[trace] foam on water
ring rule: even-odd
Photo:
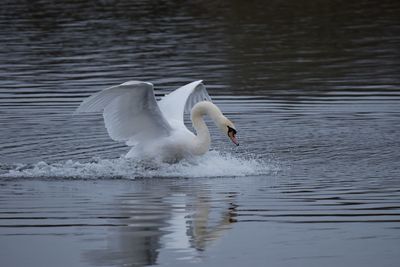
[[[116,159],[94,159],[89,162],[82,162],[70,160],[63,162],[53,163],[39,162],[35,164],[19,164],[9,169],[7,173],[0,175],[0,177],[7,178],[62,178],[95,179],[124,178],[129,179],[151,177],[223,177],[260,175],[270,173],[278,170],[278,166],[274,162],[257,159],[253,156],[248,156],[245,158],[239,158],[229,153],[223,154],[216,151],[211,151],[205,155],[191,160],[184,160],[178,163],[173,164],[149,162],[127,159],[123,157]]]

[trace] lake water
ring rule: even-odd
[[[1,1],[0,13],[0,266],[7,266],[359,266],[398,266],[400,262],[400,93],[400,2],[386,0],[342,1],[225,1],[78,1],[18,1]],[[104,88],[130,80],[152,81],[159,97],[186,83],[199,79],[203,80],[214,101],[236,125],[241,146],[235,147],[211,125],[213,151],[195,161],[151,166],[121,158],[130,148],[113,141],[107,135],[101,115],[73,115],[74,110],[85,97]]]

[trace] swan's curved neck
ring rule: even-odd
[[[206,153],[209,149],[211,141],[210,133],[207,126],[204,121],[203,116],[207,115],[211,117],[215,124],[218,124],[219,120],[223,117],[223,115],[219,108],[211,102],[207,101],[201,101],[196,104],[192,109],[191,114],[191,118],[193,126],[196,131],[196,135],[193,149],[193,154],[202,154]]]

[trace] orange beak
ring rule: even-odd
[[[233,131],[229,131],[231,132],[228,132],[228,135],[232,142],[237,146],[239,146],[239,143],[234,132]]]

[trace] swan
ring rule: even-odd
[[[203,119],[205,115],[209,116],[224,135],[228,136],[235,145],[239,145],[236,135],[237,131],[234,124],[230,121],[212,101],[202,81],[198,80],[185,85],[166,95],[161,100],[157,101],[154,94],[153,83],[138,81],[129,81],[116,86],[107,88],[84,99],[77,109],[75,113],[98,112],[103,112],[105,126],[110,137],[116,141],[124,141],[127,145],[132,147],[125,157],[130,158],[155,158],[165,162],[175,162],[181,159],[205,154],[210,148],[211,139],[209,130]],[[196,134],[190,131],[184,124],[184,112],[190,112],[192,124]]]

